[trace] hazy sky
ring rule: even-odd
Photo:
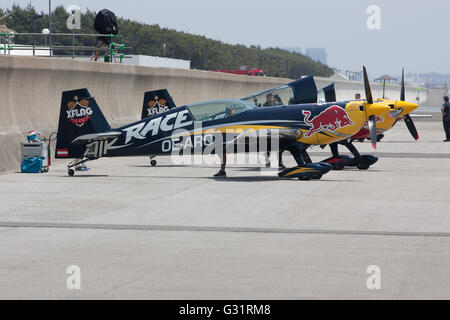
[[[324,47],[328,51],[328,65],[351,70],[359,71],[364,63],[373,74],[399,74],[402,67],[408,72],[434,72],[450,73],[450,0],[444,0],[290,0],[179,0],[144,1],[130,0],[124,1],[112,0],[53,0],[51,6],[76,4],[84,10],[88,8],[95,11],[107,7],[119,16],[205,36],[235,44],[287,47]],[[378,5],[381,10],[381,30],[369,30],[365,24],[369,16],[366,11],[369,5]],[[48,0],[16,1],[2,0],[0,7],[10,7],[14,2],[24,6],[29,3],[41,10],[48,11]]]

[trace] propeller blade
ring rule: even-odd
[[[367,73],[366,67],[364,66],[363,65],[364,82],[366,98],[367,103],[369,104],[373,104],[373,100],[371,90]]]
[[[369,125],[370,137],[373,149],[377,149],[377,141],[376,124],[376,120],[375,116],[370,116],[368,121]]]
[[[404,71],[404,67],[402,70],[402,76],[401,93],[400,100],[402,101],[406,101],[405,94],[405,88]]]
[[[383,99],[385,99],[385,93],[386,83],[386,79],[384,76],[383,87]]]
[[[417,130],[413,121],[410,115],[408,114],[403,117],[403,118],[407,127],[409,130],[414,139],[417,140],[419,139],[419,136]]]

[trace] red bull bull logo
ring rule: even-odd
[[[333,105],[323,111],[318,115],[311,119],[311,111],[305,110],[301,111],[305,117],[304,122],[312,127],[309,130],[305,135],[305,137],[309,137],[313,135],[318,132],[322,131],[323,129],[327,129],[333,131],[344,127],[353,125],[354,123],[350,118],[345,110],[337,105]]]
[[[384,122],[385,119],[383,117],[379,116],[377,116],[376,119],[376,123],[380,123]],[[365,126],[363,127],[368,129],[369,125],[369,124],[368,120],[367,120],[364,125]]]

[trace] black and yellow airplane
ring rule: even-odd
[[[105,157],[112,157],[187,154],[192,154],[199,150],[204,153],[218,154],[225,158],[226,153],[236,153],[250,150],[261,151],[263,144],[261,140],[265,139],[269,148],[274,147],[273,143],[267,141],[267,137],[278,134],[278,149],[290,151],[299,165],[280,172],[278,177],[295,178],[302,180],[319,179],[332,168],[330,164],[318,163],[305,163],[303,153],[310,145],[324,145],[347,139],[355,134],[368,122],[391,108],[386,105],[364,101],[337,102],[320,104],[296,104],[263,108],[258,108],[254,104],[241,100],[226,99],[201,102],[187,105],[169,110],[116,129],[111,128],[94,99],[86,88],[63,92],[62,97],[57,139],[56,158],[74,159],[68,166],[68,175],[73,176],[75,172],[72,168],[85,162]],[[254,132],[264,133],[255,140],[247,138]],[[239,143],[245,148],[238,148]]]
[[[400,100],[391,100],[385,99],[384,94],[382,99],[373,99],[366,71],[364,67],[363,73],[364,73],[366,96],[369,103],[379,103],[390,106],[389,110],[371,120],[366,122],[363,128],[351,138],[332,143],[330,146],[333,156],[322,161],[333,165],[334,170],[341,170],[346,166],[355,166],[362,170],[367,169],[379,160],[375,155],[361,155],[352,142],[356,141],[372,140],[374,148],[376,148],[376,143],[386,131],[390,129],[400,120],[404,120],[412,136],[417,140],[418,134],[410,114],[413,111],[419,106],[405,101],[405,92],[404,69],[402,75],[402,80]],[[306,101],[310,103],[317,102],[331,103],[336,101],[336,93],[333,83],[317,91],[313,77],[309,76],[278,87],[266,90],[262,92],[245,97],[244,100],[251,102],[258,106],[262,106],[262,101],[267,100],[267,95],[282,97],[286,101]],[[339,144],[345,146],[352,154],[354,158],[344,155],[340,155],[338,149]]]
[[[370,124],[366,123],[364,127],[355,135],[349,139],[334,143],[330,145],[332,153],[332,157],[323,161],[333,165],[333,169],[340,170],[347,166],[352,167],[356,167],[362,170],[368,169],[373,164],[379,160],[375,155],[361,155],[353,143],[355,141],[363,142],[365,140],[370,140],[373,144],[382,139],[384,133],[392,128],[401,120],[403,120],[412,136],[416,140],[420,139],[418,133],[410,113],[418,108],[417,104],[411,103],[406,101],[404,73],[404,68],[402,72],[401,91],[399,100],[393,100],[385,99],[384,89],[382,99],[373,99],[371,95],[367,98],[373,100],[373,103],[379,103],[390,106],[391,110],[376,117],[376,131],[370,129]],[[352,154],[354,158],[344,155],[340,155],[338,149],[339,145],[344,145]],[[331,100],[325,100],[329,102]]]

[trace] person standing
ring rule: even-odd
[[[271,92],[266,95],[266,101],[263,105],[263,107],[269,107],[278,106],[283,104],[279,95],[275,95]],[[284,151],[285,150],[279,150],[279,155],[278,162],[279,168],[283,169],[286,168],[283,163],[282,159],[282,155]],[[265,155],[265,157],[266,167],[269,168],[271,164],[270,163],[270,156],[271,154],[269,150]]]
[[[109,47],[111,46],[111,41],[112,37],[117,35],[119,33],[119,29],[116,15],[111,11],[104,9],[99,11],[94,20],[94,29],[99,33],[103,35],[98,37],[96,43],[96,49],[91,57],[91,61],[97,61],[100,53],[100,49],[105,45]]]
[[[444,103],[441,109],[443,117],[443,123],[444,129],[446,136],[445,142],[450,142],[450,105],[449,98],[450,97],[446,96],[444,98]]]

